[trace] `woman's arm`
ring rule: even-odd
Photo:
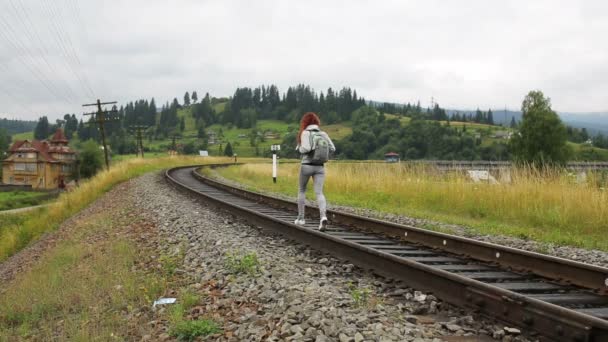
[[[325,136],[327,139],[329,143],[329,147],[331,152],[335,152],[336,150],[335,146],[333,142],[327,133],[324,132]]]
[[[308,131],[303,131],[301,137],[301,142],[298,149],[300,153],[305,154],[310,152],[312,148],[311,146],[310,139],[310,132]]]

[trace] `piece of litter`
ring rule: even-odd
[[[170,304],[174,304],[176,302],[176,298],[161,298],[155,301],[154,300],[153,308],[157,306],[158,305]]]

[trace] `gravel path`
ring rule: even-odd
[[[438,227],[443,231],[456,235],[471,238],[478,240],[530,251],[554,256],[608,268],[608,252],[597,250],[592,250],[567,246],[562,246],[507,236],[489,235],[480,234],[469,227],[445,223],[423,219],[419,219],[406,216],[380,212],[372,210],[335,205],[331,204],[331,198],[328,198],[328,208],[331,209],[406,225],[418,227]],[[241,184],[225,178],[220,175],[215,171],[212,175],[216,179],[231,185],[243,188]],[[296,201],[296,197],[273,193],[270,195],[292,201]],[[311,201],[307,201],[308,205],[315,206],[315,202]]]
[[[464,341],[461,336],[471,336],[465,341],[483,341],[495,339],[505,341],[529,341],[516,330],[476,317],[440,301],[431,295],[405,287],[396,282],[375,276],[352,265],[252,226],[229,214],[215,209],[176,190],[167,184],[160,174],[148,174],[133,181],[131,191],[135,204],[147,218],[159,227],[168,242],[160,247],[162,255],[184,253],[184,266],[179,271],[192,277],[192,287],[204,292],[203,304],[189,313],[193,317],[210,314],[224,326],[224,334],[210,338],[222,341],[413,341]],[[257,255],[259,267],[256,272],[241,274],[226,266],[228,252],[237,255]]]

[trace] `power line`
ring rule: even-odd
[[[150,127],[151,126],[141,125],[133,125],[128,127],[133,131],[137,141],[138,156],[140,150],[141,151],[141,155],[143,159],[144,157],[143,138],[142,131]]]
[[[40,69],[35,60],[30,52],[17,37],[16,33],[6,21],[4,17],[0,15],[0,23],[3,25],[4,29],[0,29],[0,33],[5,39],[23,58],[18,58],[19,62],[24,65],[27,70],[54,96],[61,99],[67,103],[73,102],[69,99],[69,95],[61,94],[56,90],[57,86],[50,81]],[[24,58],[28,58],[28,60],[31,64],[26,63]]]
[[[72,64],[68,64],[76,77],[83,87],[89,94],[89,96],[94,96],[94,93],[85,75],[75,71],[77,70],[81,71],[82,65],[76,52],[69,33],[63,24],[65,20],[63,13],[60,9],[56,10],[52,5],[43,0],[42,2],[51,15],[49,16],[51,22],[55,28],[55,32],[58,38],[57,40],[64,53],[64,55],[68,63],[70,58]]]
[[[41,38],[31,20],[27,10],[20,1],[18,9],[13,0],[8,0],[13,9],[16,16],[22,24],[25,29],[24,32],[32,43],[35,38],[37,42],[36,46],[38,46],[41,51],[40,55],[43,59],[49,68],[52,73],[58,74],[57,70],[54,65],[48,61],[47,56],[51,56],[49,49],[47,49],[45,42]],[[74,99],[78,97],[75,92],[66,81],[66,88]]]

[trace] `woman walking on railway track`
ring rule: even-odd
[[[330,153],[335,151],[335,146],[327,134],[319,129],[320,121],[318,117],[315,113],[309,112],[302,117],[300,124],[300,129],[297,138],[297,145],[296,149],[302,154],[302,158],[299,179],[298,206],[298,216],[294,223],[300,225],[305,225],[305,194],[308,182],[311,177],[313,178],[313,185],[316,198],[320,213],[319,231],[323,231],[326,229],[328,222],[326,215],[326,200],[323,191],[325,176],[324,163],[328,161]]]

